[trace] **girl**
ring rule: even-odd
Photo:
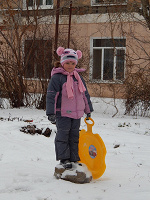
[[[82,56],[82,52],[79,50],[75,51],[72,49],[65,49],[62,47],[57,48],[57,54],[61,57],[60,61],[61,67],[54,67],[51,73],[51,79],[48,86],[46,101],[46,114],[48,118],[52,123],[56,123],[57,131],[55,141],[56,160],[60,160],[60,163],[65,169],[72,168],[72,162],[76,162],[80,161],[78,153],[79,131],[80,124],[80,120],[84,113],[87,114],[87,119],[92,115],[90,114],[93,110],[92,104],[90,98],[85,82],[82,77],[77,73],[85,71],[84,69],[79,69],[75,68],[79,60]]]

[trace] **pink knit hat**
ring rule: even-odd
[[[61,56],[61,58],[60,62],[63,67],[64,63],[69,62],[67,61],[71,61],[75,62],[76,66],[78,62],[78,58],[79,60],[82,56],[82,52],[79,50],[75,51],[72,49],[65,49],[62,47],[58,47],[57,51],[56,51],[59,56]]]

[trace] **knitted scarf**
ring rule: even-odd
[[[83,93],[85,90],[86,92],[86,89],[78,73],[78,72],[82,72],[86,70],[84,69],[79,69],[75,68],[73,72],[68,72],[66,71],[61,67],[57,68],[53,68],[52,73],[51,71],[51,76],[57,73],[61,73],[65,75],[67,75],[66,89],[67,91],[68,98],[72,98],[74,97],[73,84],[73,75],[74,75],[78,82],[78,87],[80,92]]]

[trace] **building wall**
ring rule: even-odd
[[[131,22],[134,20],[127,15],[120,24],[120,21],[115,19],[112,23],[106,23],[109,19],[107,14],[92,14],[94,15],[72,16],[71,35],[71,39],[75,38],[76,44],[79,42],[79,48],[83,49],[84,44],[90,53],[90,37],[107,38],[111,38],[112,36],[116,38],[125,37],[126,39],[126,50],[127,54],[131,56],[135,66],[141,66],[141,60],[137,59],[137,55],[138,55],[144,58],[145,53],[142,49],[138,43],[141,40],[145,39],[149,37],[150,31],[146,29],[138,22],[138,20],[142,22],[144,20],[141,16],[136,14],[135,18],[137,18],[137,22]],[[87,51],[83,51],[83,56],[87,57],[86,64],[82,63],[81,67],[87,68],[86,80],[88,84],[88,86],[91,96],[112,97],[121,98],[125,98],[125,87],[123,83],[118,84],[116,83],[96,83],[90,80],[89,75],[90,61],[90,57]],[[66,16],[60,17],[60,23],[59,27],[61,31],[59,32],[63,32],[63,28],[68,25],[66,25],[66,20],[67,22]],[[135,40],[131,35],[131,28],[136,34],[136,36],[139,41]],[[143,49],[148,49],[148,44],[144,44]],[[132,70],[133,74],[138,68],[134,67]],[[70,48],[74,48],[73,44]],[[128,66],[126,64],[126,72]],[[150,53],[149,50],[146,52]]]
[[[120,24],[119,18],[113,18],[113,14],[108,15],[103,13],[93,14],[86,14],[82,13],[82,15],[73,14],[71,18],[71,37],[70,48],[78,49],[82,50],[83,54],[83,59],[79,62],[79,66],[87,69],[85,75],[84,74],[91,97],[92,96],[109,97],[124,98],[125,92],[125,88],[123,83],[97,83],[92,81],[89,76],[90,72],[90,41],[91,37],[106,38],[111,38],[112,36],[118,38],[122,37],[126,37],[126,47],[127,53],[131,55],[132,57],[136,59],[135,52],[140,55],[145,54],[138,48],[137,43],[130,35],[131,27],[134,32],[138,34],[137,36],[139,40],[145,38],[149,37],[150,32],[143,27],[138,24],[140,23],[132,22],[133,19],[126,15],[126,17],[122,18],[122,22]],[[62,45],[62,38],[67,41],[68,33],[68,15],[60,15],[59,24],[59,31],[62,35],[59,35],[58,45]],[[43,27],[45,22],[51,26],[53,30],[53,34],[55,34],[55,12],[53,17],[49,16],[42,18],[43,22]],[[80,6],[91,6],[91,1],[87,0],[83,1],[75,0],[73,2],[73,7]],[[39,81],[36,88],[37,93],[41,91]],[[59,2],[61,2],[61,7],[65,6],[67,1],[63,0]],[[139,20],[143,20],[141,16],[137,15],[136,18]],[[140,62],[138,59],[135,64],[139,66]],[[56,6],[57,0],[54,0],[54,9]],[[112,23],[107,23],[112,16]],[[67,48],[67,43],[63,46]],[[30,80],[28,85],[31,89],[30,84]],[[124,32],[121,31],[123,27]],[[133,69],[133,72],[137,70]],[[146,48],[147,43],[144,47]],[[67,3],[67,8],[69,5]],[[127,72],[127,67],[126,70]],[[35,82],[36,84],[36,79]]]

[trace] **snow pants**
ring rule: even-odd
[[[56,120],[57,134],[56,132],[55,142],[56,160],[68,159],[72,162],[79,161],[80,159],[78,153],[79,134],[80,120],[81,119],[74,119],[66,117],[57,117]]]

